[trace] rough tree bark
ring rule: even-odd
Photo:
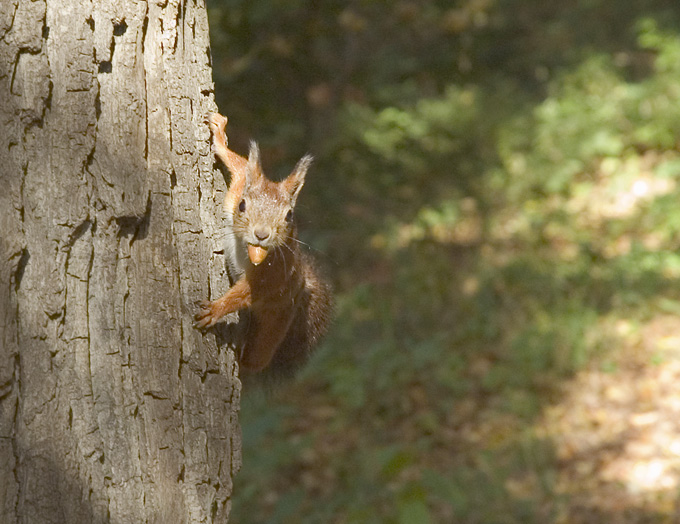
[[[224,191],[222,177],[214,177],[206,114],[214,108],[206,11],[203,0],[3,0],[0,9],[0,343],[0,523],[140,523],[225,522],[230,508],[231,478],[241,461],[237,417],[240,388],[231,351],[218,350],[213,340],[192,329],[193,302],[227,289],[219,243],[219,193]]]

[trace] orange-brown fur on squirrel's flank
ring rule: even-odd
[[[228,149],[224,130],[228,119],[218,114],[211,114],[210,119],[214,150],[217,156],[229,169],[232,176],[224,203],[232,233],[236,240],[242,275],[226,294],[216,300],[203,302],[196,316],[196,327],[200,329],[210,327],[228,313],[249,309],[251,314],[239,360],[242,367],[252,371],[260,371],[268,367],[289,370],[301,365],[326,331],[330,318],[332,303],[330,287],[319,275],[311,257],[301,251],[293,219],[295,204],[311,162],[311,156],[304,156],[286,179],[277,183],[266,178],[262,171],[257,144],[251,143],[248,160]]]

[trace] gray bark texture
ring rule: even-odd
[[[0,0],[0,379],[0,523],[225,523],[228,516],[233,476],[240,463],[240,440],[237,416],[240,392],[232,351],[218,349],[212,336],[204,337],[192,327],[193,302],[225,291],[228,286],[220,238],[223,177],[214,175],[206,115],[214,109],[207,16],[204,0]]]

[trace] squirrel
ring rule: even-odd
[[[259,372],[266,368],[285,373],[294,371],[303,364],[328,328],[332,310],[331,286],[320,275],[311,256],[301,250],[294,221],[294,207],[313,157],[306,155],[300,160],[287,178],[278,183],[267,179],[262,170],[258,145],[251,140],[249,155],[247,159],[228,149],[225,130],[228,118],[213,112],[209,117],[215,154],[231,172],[231,179],[225,198],[224,207],[236,246],[236,253],[240,276],[223,296],[213,301],[203,301],[195,318],[195,327],[202,330],[209,328],[229,313],[245,310],[250,312],[243,343],[238,360],[241,367],[249,372]]]

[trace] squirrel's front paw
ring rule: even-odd
[[[221,316],[217,310],[216,303],[207,300],[197,302],[197,306],[200,308],[194,317],[194,327],[197,329],[203,330],[210,327],[216,323]]]
[[[210,125],[211,130],[216,134],[218,133],[223,134],[228,121],[227,117],[224,116],[218,113],[210,113],[207,120]]]

